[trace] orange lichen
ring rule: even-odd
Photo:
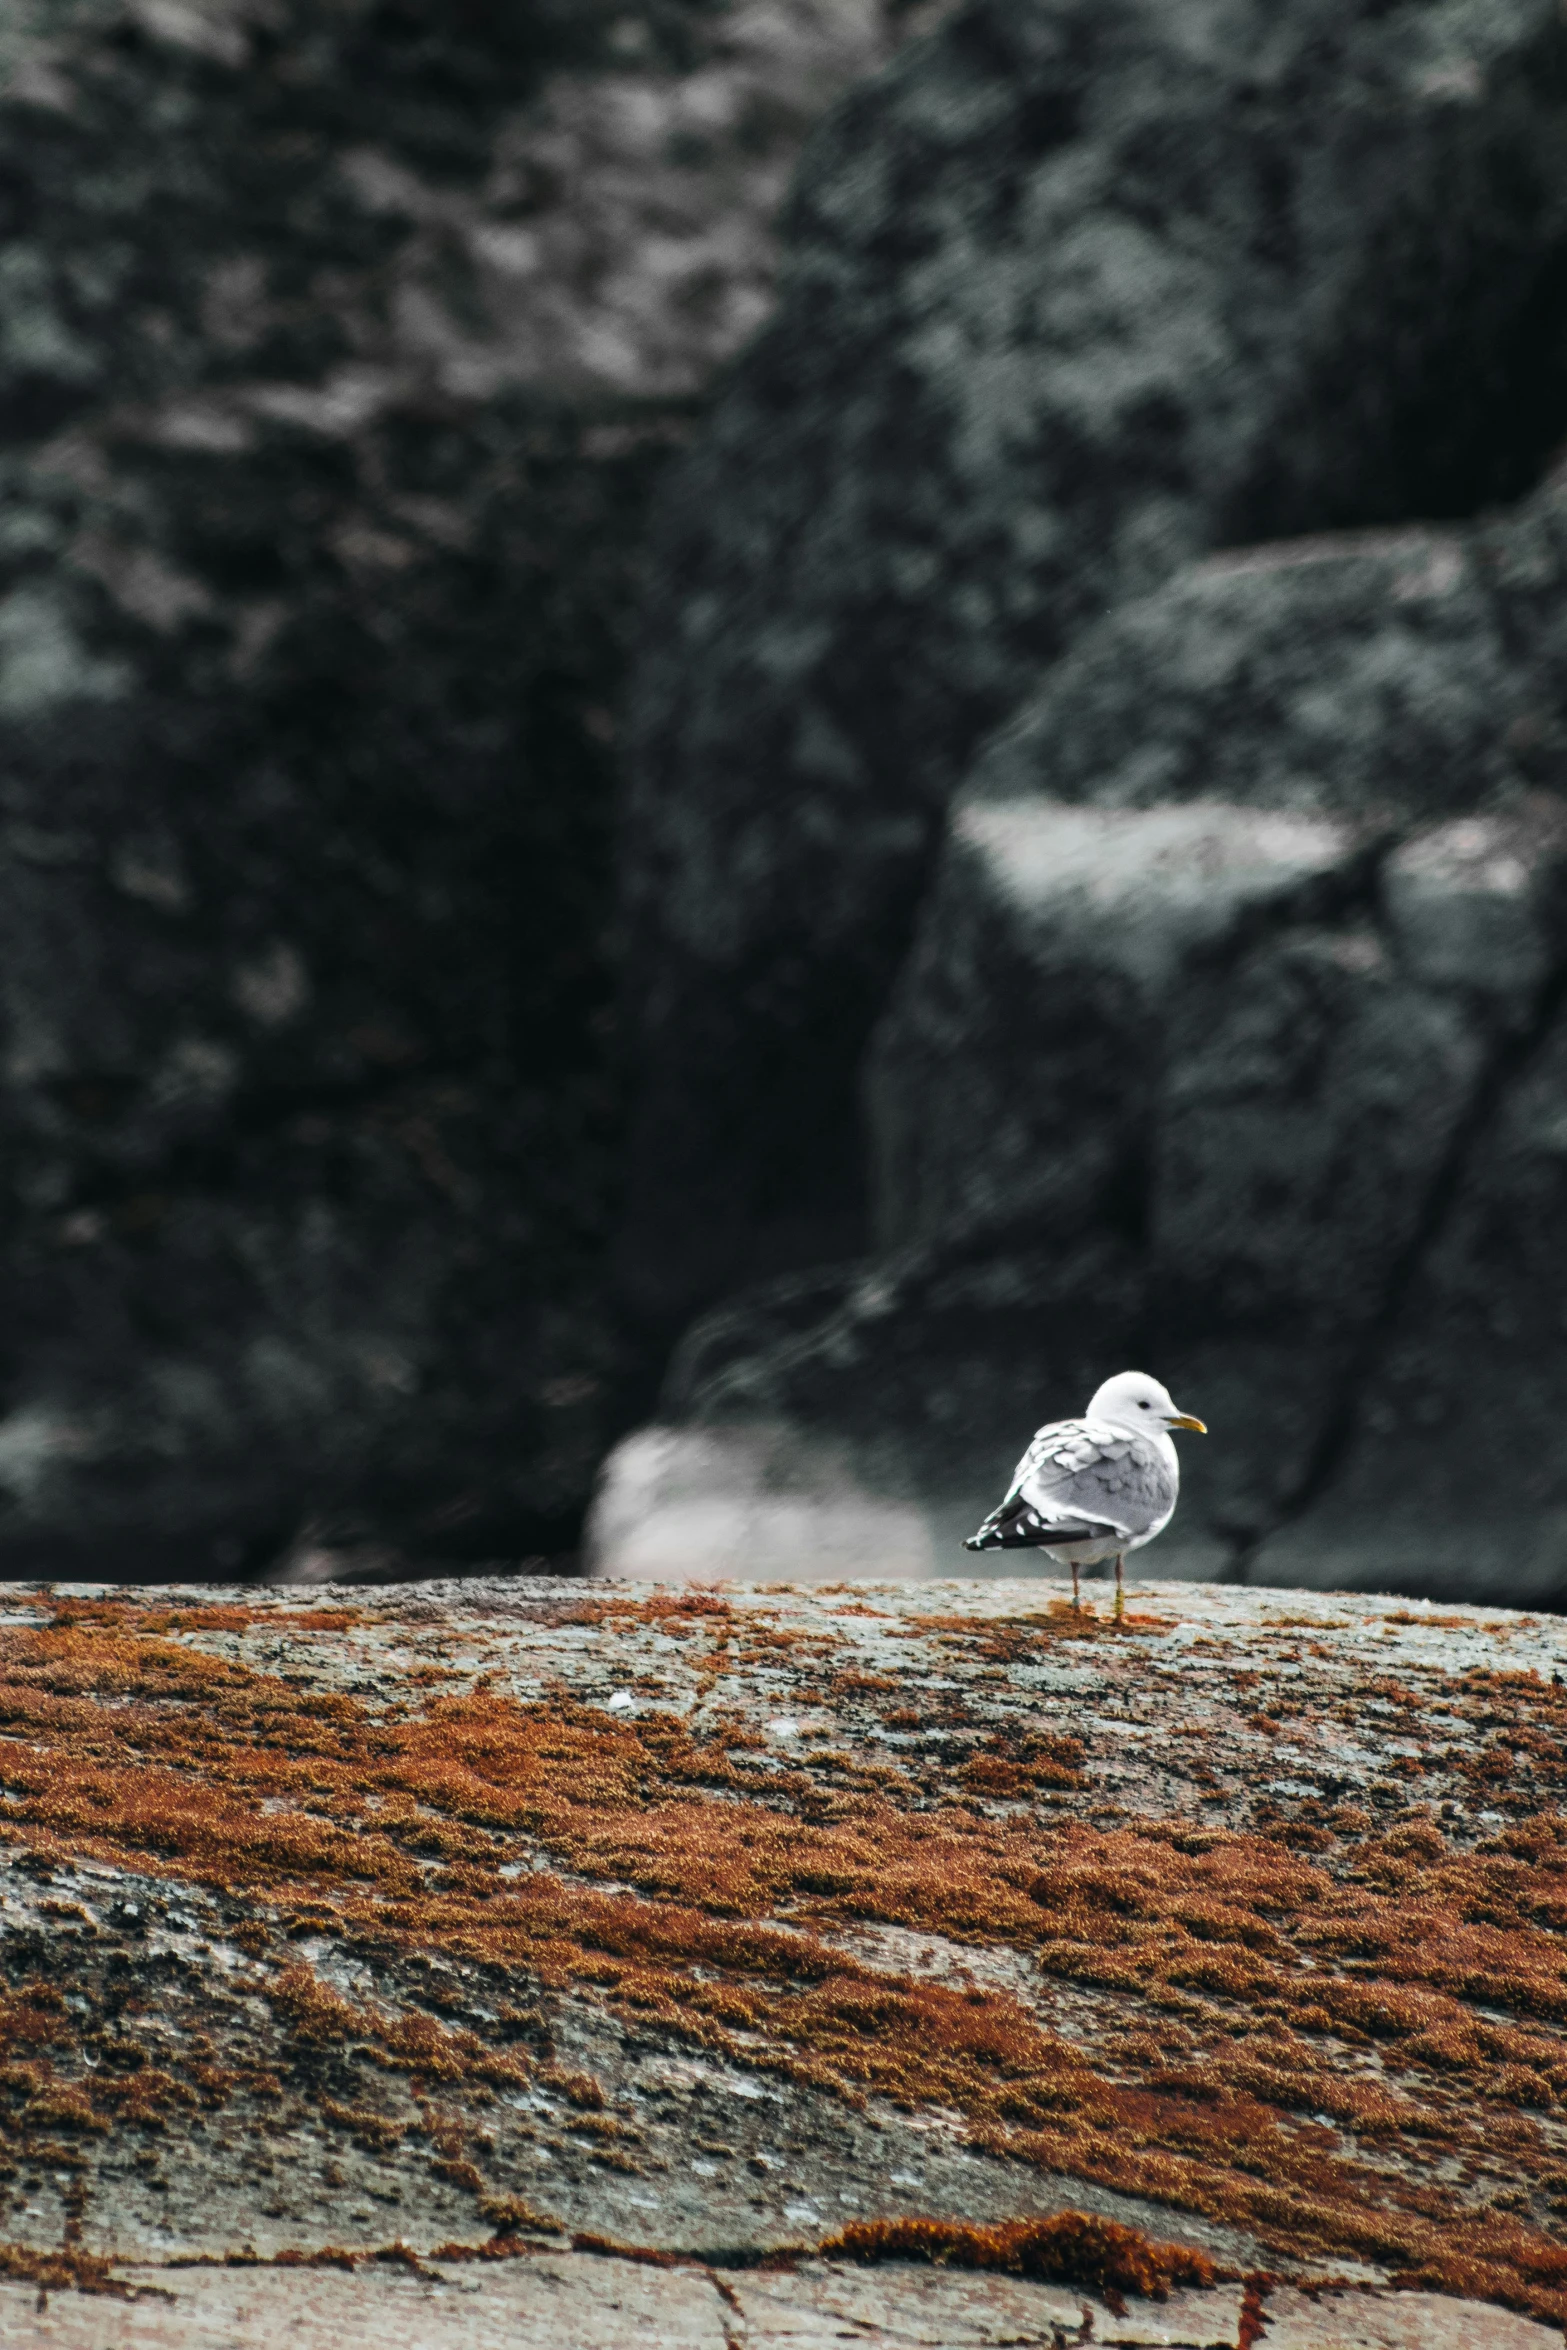
[[[1084,2286],[1102,2296],[1117,2315],[1125,2315],[1124,2293],[1165,2300],[1172,2286],[1211,2287],[1224,2274],[1208,2256],[1182,2245],[1150,2239],[1134,2228],[1103,2216],[1068,2210],[1040,2219],[976,2226],[921,2218],[853,2223],[818,2247],[822,2256],[871,2263],[889,2259],[916,2260],[944,2266],[1011,2272],[1047,2282]]]
[[[375,2153],[385,2153],[395,2149],[406,2135],[408,2123],[393,2120],[369,2108],[351,2107],[327,2094],[318,2099],[318,2110],[323,2118],[338,2127],[347,2130],[361,2147]]]
[[[1043,1789],[1070,1790],[1083,1786],[1084,1743],[1078,1737],[1025,1732],[993,1737],[959,1771],[960,1780],[973,1794],[1012,1801]]]
[[[243,1633],[254,1630],[277,1630],[280,1623],[274,1611],[261,1603],[203,1603],[186,1606],[151,1606],[140,1611],[138,1630],[149,1636],[203,1632]],[[304,1631],[325,1630],[338,1633],[366,1623],[365,1610],[349,1603],[334,1603],[322,1607],[290,1609],[286,1622],[290,1637]],[[54,1621],[57,1628],[71,1625],[113,1627],[120,1621],[121,1603],[114,1599],[100,1600],[73,1596],[53,1603],[57,1610]]]
[[[1236,2350],[1258,2350],[1269,2330],[1265,2302],[1269,2279],[1259,2277],[1246,2280],[1237,2336]]]
[[[498,2052],[471,2031],[450,2029],[424,2013],[392,2015],[348,2001],[305,1966],[296,1964],[274,1977],[267,1986],[267,1996],[295,2046],[314,2048],[357,2046],[384,2070],[416,2074],[422,2082],[478,2082],[488,2086],[520,2087],[529,2080],[531,2067],[520,2054]]]
[[[578,2231],[571,2236],[572,2250],[663,2268],[670,2268],[686,2264],[681,2255],[659,2248],[626,2243],[598,2232]]]
[[[489,2221],[498,2238],[513,2237],[525,2232],[559,2236],[563,2231],[560,2222],[537,2212],[521,2198],[514,2195],[482,2198],[480,2208],[484,2218]]]
[[[322,2246],[306,2251],[290,2247],[266,2256],[252,2250],[174,2253],[163,2262],[169,2270],[213,2268],[333,2268],[352,2274],[363,2265],[401,2265],[428,2279],[439,2274],[428,2265],[433,2262],[462,2263],[512,2260],[546,2248],[527,2241],[520,2231],[524,2224],[532,2234],[558,2236],[563,2232],[556,2221],[530,2215],[515,2228],[503,2227],[485,2241],[454,2240],[438,2243],[422,2256],[400,2239],[371,2247]],[[526,2206],[517,2204],[518,2213],[526,2213]]]
[[[565,1623],[595,1626],[620,1623],[656,1624],[658,1628],[680,1638],[703,1628],[701,1619],[733,1622],[733,1606],[722,1594],[698,1588],[677,1593],[661,1592],[635,1600],[615,1597],[576,1601],[559,1619]]]
[[[540,2077],[544,2085],[555,2089],[575,2108],[584,2113],[602,2113],[607,2102],[601,2085],[592,2074],[551,2066],[543,2069]]]
[[[111,2261],[73,2247],[44,2251],[0,2241],[0,2278],[38,2286],[40,2308],[49,2291],[72,2291],[88,2295],[137,2300],[145,2295],[169,2298],[156,2288],[138,2287],[113,2276]]]
[[[1173,1620],[1131,1608],[1118,1623],[1111,1616],[1099,1616],[1089,1604],[1078,1609],[1065,1599],[1052,1599],[1044,1608],[1015,1615],[978,1617],[964,1614],[914,1614],[904,1620],[910,1630],[960,1649],[983,1662],[1012,1662],[1027,1658],[1045,1644],[1056,1642],[1113,1642],[1129,1637],[1145,1638],[1166,1633],[1173,1628]]]
[[[277,1923],[407,1954],[433,1952],[595,1992],[614,2008],[741,2062],[845,2098],[955,2108],[994,2151],[1239,2225],[1296,2255],[1357,2254],[1559,2319],[1567,2312],[1567,2255],[1523,2214],[1476,2206],[1429,2158],[1525,2175],[1547,2152],[1529,2109],[1567,2104],[1566,1820],[1547,1812],[1475,1851],[1462,1850],[1433,1819],[1403,1819],[1379,1837],[1362,1810],[1331,1815],[1343,1843],[1330,1867],[1283,1840],[1328,1832],[1285,1821],[1275,1835],[1154,1821],[1116,1827],[1046,1821],[1017,1803],[1043,1786],[1070,1792],[1086,1756],[1077,1738],[996,1732],[961,1750],[935,1805],[892,1773],[840,1780],[750,1764],[732,1724],[703,1739],[670,1713],[622,1720],[558,1695],[527,1706],[487,1683],[396,1713],[206,1653],[161,1614],[106,1600],[0,1636],[0,1774],[7,1826],[47,1857],[87,1856],[267,1902]],[[530,2076],[528,2061],[421,2013],[390,2015],[293,1964],[267,1978],[266,1996],[295,2049],[355,2049],[414,2088],[468,2095]],[[1162,2020],[1143,2037],[1106,2030],[1096,2059],[1015,1994],[958,1990],[860,1960],[840,1938],[878,1925],[1023,1951],[1044,1984]],[[1532,1675],[1494,1675],[1445,1687],[1449,1714],[1563,1785],[1567,1699]],[[19,2108],[77,2093],[94,2123],[117,2115],[109,2084],[58,2076],[72,2032],[43,1989],[0,2004],[0,2080]],[[728,1603],[702,1596],[586,1605],[712,1640],[731,1637]],[[483,2172],[456,2119],[425,2105],[423,2125],[451,2174],[482,2193]],[[1326,2041],[1384,2051],[1398,2082],[1354,2079],[1322,2052]],[[931,1619],[982,1640],[1038,1642],[1041,1619]],[[1413,1740],[1429,1698],[1388,1681],[1372,1694]],[[1049,1610],[1048,1637],[1099,1638],[1066,1622]],[[519,1849],[554,1864],[503,1877]]]
[[[42,2163],[71,2159],[71,2143],[106,2134],[114,2126],[160,2131],[173,2113],[226,2103],[243,2077],[240,2072],[207,2062],[197,2049],[182,2079],[148,2060],[145,2051],[128,2035],[96,2040],[91,2068],[81,2065],[84,2045],[78,2020],[56,1985],[34,1980],[0,1997],[0,2110],[10,2151],[19,2159]]]

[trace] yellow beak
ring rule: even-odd
[[[1204,1423],[1198,1418],[1185,1414],[1176,1416],[1166,1424],[1170,1427],[1184,1429],[1203,1434],[1208,1432]]]

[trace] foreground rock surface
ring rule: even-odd
[[[1566,1628],[1520,1615],[1171,1585],[1137,1588],[1124,1633],[1015,1584],[688,1590],[569,1587],[517,1579],[353,1595],[13,1589],[0,1622],[0,2092],[7,2104],[0,2340],[248,2341],[283,2326],[453,2344],[502,2338],[719,2342],[830,2339],[1234,2344],[1248,2293],[1288,2344],[1544,2343],[1567,2317],[1567,2041]],[[159,2285],[173,2300],[74,2299],[72,2281],[99,2292]],[[943,2270],[884,2264],[924,2243]],[[1125,2280],[1169,2279],[1163,2303]]]
[[[876,2350],[994,2350],[1091,2344],[1107,2350],[1235,2350],[1250,2342],[1240,2289],[1187,2292],[1118,2312],[1094,2295],[1017,2280],[888,2269],[865,2273],[808,2261],[785,2275],[650,2268],[611,2258],[551,2253],[485,2271],[481,2277],[451,2263],[425,2263],[420,2277],[281,2271],[171,2273],[132,2266],[123,2275],[137,2299],[127,2302],[55,2297],[39,2312],[33,2290],[0,2285],[0,2344],[63,2350],[121,2350],[270,2350],[280,2338],[302,2349],[373,2342],[381,2350],[533,2350],[569,2342],[575,2350],[823,2350],[851,2341]],[[1560,2331],[1490,2307],[1424,2294],[1329,2293],[1307,2297],[1285,2286],[1254,2298],[1278,2350],[1550,2350]]]

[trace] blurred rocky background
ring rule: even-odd
[[[0,1558],[7,1572],[318,1575],[575,1553],[596,1474],[592,1559],[665,1572],[946,1572],[1032,1427],[1138,1360],[1214,1426],[1154,1570],[1553,1598],[1567,1583],[1567,485],[1567,26],[1546,0],[979,0],[913,10],[849,0],[14,0],[0,23],[0,1174]]]
[[[254,0],[10,0],[0,15],[0,1130],[0,1559],[6,1572],[293,1572],[570,1551],[626,1375],[603,1277],[621,1131],[610,968],[615,922],[610,832],[618,715],[648,498],[715,373],[770,307],[774,214],[808,126],[895,38],[875,0]]]
[[[1213,1426],[1150,1571],[1556,1598],[1567,1592],[1567,485],[1551,470],[1567,434],[1567,29],[1543,0],[974,1],[843,103],[811,150],[790,210],[782,299],[661,499],[625,849],[637,1090],[622,1265],[647,1330],[684,1328],[656,1423],[616,1455],[594,1529],[607,1564],[755,1549],[776,1573],[779,1527],[881,1512],[890,1571],[946,1571],[1038,1419],[1079,1409],[1103,1374],[1134,1361]]]

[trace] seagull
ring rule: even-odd
[[[1146,1374],[1127,1370],[1108,1379],[1096,1390],[1083,1417],[1046,1424],[1037,1431],[1019,1463],[1007,1497],[963,1546],[971,1552],[1033,1546],[1072,1569],[1074,1609],[1080,1607],[1079,1567],[1114,1556],[1116,1569],[1115,1620],[1124,1617],[1124,1557],[1158,1536],[1173,1515],[1179,1488],[1179,1464],[1169,1430],[1179,1428],[1207,1434],[1204,1422],[1179,1410],[1164,1385]]]

